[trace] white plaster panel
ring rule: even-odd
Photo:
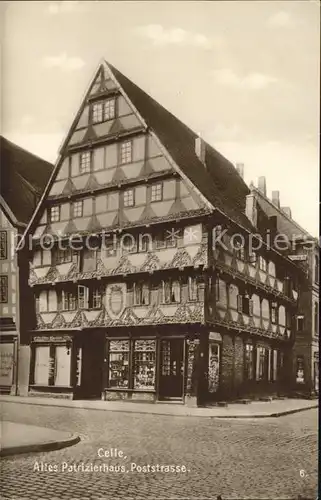
[[[119,96],[117,99],[118,115],[120,116],[127,115],[132,113],[132,111],[130,107],[127,103],[123,96]]]
[[[105,152],[105,148],[95,148],[93,152],[93,170],[95,171],[99,170],[103,170],[105,166],[104,164]]]
[[[166,157],[157,157],[153,158],[150,158],[149,161],[154,171],[157,171],[155,172],[170,170],[171,168],[170,164],[169,163],[165,158]]]
[[[81,114],[77,124],[76,129],[77,129],[88,126],[89,116],[89,105],[85,106],[83,111]]]
[[[58,173],[56,177],[56,181],[57,181],[69,178],[69,157],[66,157],[63,161],[59,169]]]
[[[106,147],[106,154],[105,159],[107,169],[109,167],[116,166],[118,161],[118,157],[117,144],[115,143],[107,146]]]
[[[145,136],[138,136],[140,137],[136,137],[133,141],[133,162],[144,160],[145,156]]]
[[[83,213],[85,217],[93,214],[93,199],[91,198],[85,198],[83,201]]]

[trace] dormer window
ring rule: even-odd
[[[120,163],[123,164],[130,163],[132,160],[132,141],[126,141],[120,144]]]
[[[86,151],[86,152],[80,154],[80,174],[87,173],[89,173],[91,169],[91,153],[90,151]]]

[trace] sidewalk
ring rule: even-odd
[[[3,421],[1,422],[0,445],[0,457],[24,453],[28,453],[42,451],[49,451],[56,450],[73,445],[80,441],[80,437],[67,432],[63,432],[41,427],[34,426],[17,423]]]
[[[82,409],[144,414],[175,416],[188,416],[214,418],[250,418],[277,417],[318,407],[318,400],[293,399],[275,400],[264,402],[253,401],[248,404],[232,403],[225,407],[220,407],[192,408],[182,404],[164,403],[155,403],[157,404],[116,401],[86,400],[72,400],[37,397],[25,397],[0,395],[0,403],[5,402],[44,406],[74,408]]]

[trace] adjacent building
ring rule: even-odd
[[[256,196],[244,182],[241,171],[109,63],[103,62],[99,67],[64,142],[53,174],[25,235],[32,235],[33,246],[30,256],[29,282],[33,298],[28,305],[29,314],[23,325],[21,354],[23,366],[30,366],[30,378],[24,385],[31,395],[49,395],[71,398],[93,398],[154,401],[173,400],[199,405],[214,400],[287,392],[292,383],[292,353],[296,338],[299,275],[304,271],[287,256],[288,252],[278,252],[261,241],[274,222],[260,207]]]
[[[319,284],[320,264],[319,245],[318,240],[301,227],[292,217],[290,207],[280,207],[280,195],[278,191],[273,191],[271,200],[266,195],[266,182],[265,177],[259,177],[258,188],[252,187],[251,191],[255,196],[260,207],[269,217],[273,218],[276,230],[288,237],[290,257],[294,261],[298,263],[304,272],[299,274],[300,280],[300,290],[298,302],[298,309],[296,319],[296,335],[294,344],[292,361],[293,389],[300,393],[312,394],[319,392]]]
[[[28,291],[28,260],[24,269],[19,269],[16,248],[19,239],[25,230],[29,222],[51,173],[53,166],[47,162],[20,148],[4,138],[0,136],[0,152],[1,156],[0,165],[0,183],[1,187],[0,198],[0,343],[0,391],[15,393],[16,388],[19,339],[19,291],[21,290],[20,302]]]

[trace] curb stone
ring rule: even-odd
[[[54,451],[74,445],[81,441],[81,439],[77,434],[72,434],[71,436],[65,439],[58,441],[52,441],[41,443],[26,445],[8,447],[0,449],[0,457],[4,457],[16,455],[18,454],[33,453],[41,451]]]

